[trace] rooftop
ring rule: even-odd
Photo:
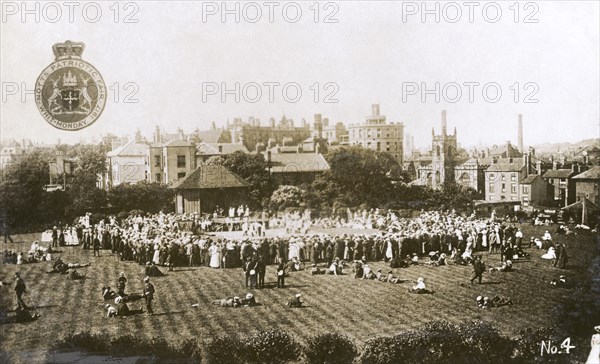
[[[170,188],[177,189],[209,189],[232,188],[249,187],[251,184],[239,176],[228,169],[220,165],[202,165],[185,177],[174,183]]]

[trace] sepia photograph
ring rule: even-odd
[[[291,1],[107,0],[85,1],[0,0],[0,363],[391,364],[530,364],[600,364],[600,1],[302,0]]]

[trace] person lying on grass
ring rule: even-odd
[[[234,307],[236,308],[241,306],[242,304],[240,297],[236,296],[234,297],[229,297],[212,301],[213,306],[214,305],[218,305],[222,307]]]
[[[513,264],[511,260],[507,260],[499,267],[490,267],[489,270],[490,273],[499,272],[508,272],[512,271],[512,266]]]
[[[74,269],[70,269],[72,270],[69,270],[68,277],[69,280],[78,280],[85,279],[86,274],[82,274],[78,272]]]
[[[429,294],[434,292],[432,291],[428,290],[425,285],[423,277],[419,277],[417,281],[415,286],[414,286],[408,290],[409,293],[424,294]]]
[[[478,296],[476,299],[476,303],[478,307],[483,308],[487,308],[500,307],[513,304],[512,300],[510,298],[500,297],[496,295],[495,296],[490,299],[490,298],[486,296],[487,297]]]
[[[310,272],[312,276],[313,275],[318,275],[325,274],[325,270],[319,268],[315,262],[312,267]]]
[[[403,283],[405,280],[402,279],[393,275],[393,271],[391,270],[390,270],[385,278],[385,281],[389,283],[397,284],[399,283]]]
[[[286,305],[289,307],[296,308],[298,308],[302,306],[303,305],[303,301],[301,301],[301,294],[299,293],[295,295],[295,297],[289,300],[288,301]]]
[[[69,269],[80,268],[90,266],[90,262],[84,263],[67,263],[63,262],[61,258],[59,256],[54,263],[53,262],[52,271],[46,272],[49,273],[58,273],[65,274],[69,273]]]

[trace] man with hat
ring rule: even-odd
[[[147,310],[150,315],[153,315],[152,302],[155,291],[153,284],[150,281],[148,276],[147,275],[144,279],[144,284],[145,284],[143,296],[145,298],[146,302],[146,306]]]
[[[19,272],[15,272],[15,291],[17,299],[18,308],[26,310],[28,310],[28,307],[24,302],[22,298],[23,295],[26,291],[26,285],[24,281],[21,277]]]

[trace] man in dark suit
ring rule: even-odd
[[[22,298],[23,295],[26,291],[26,285],[24,281],[20,276],[20,273],[16,272],[15,275],[15,291],[17,299],[18,308],[21,309],[28,310],[28,307],[24,302]]]
[[[279,263],[277,269],[277,288],[282,288],[284,287],[285,279],[285,268],[286,266],[283,259],[279,258]]]
[[[481,261],[481,257],[479,256],[478,255],[473,263],[473,273],[470,280],[472,284],[475,279],[478,279],[478,283],[481,284],[482,282],[482,275],[484,271],[485,273],[485,264]]]
[[[145,298],[146,302],[146,306],[147,310],[150,315],[153,315],[153,311],[152,304],[153,298],[155,291],[153,284],[149,281],[149,277],[145,277],[144,280],[144,284],[145,284],[143,296]]]

